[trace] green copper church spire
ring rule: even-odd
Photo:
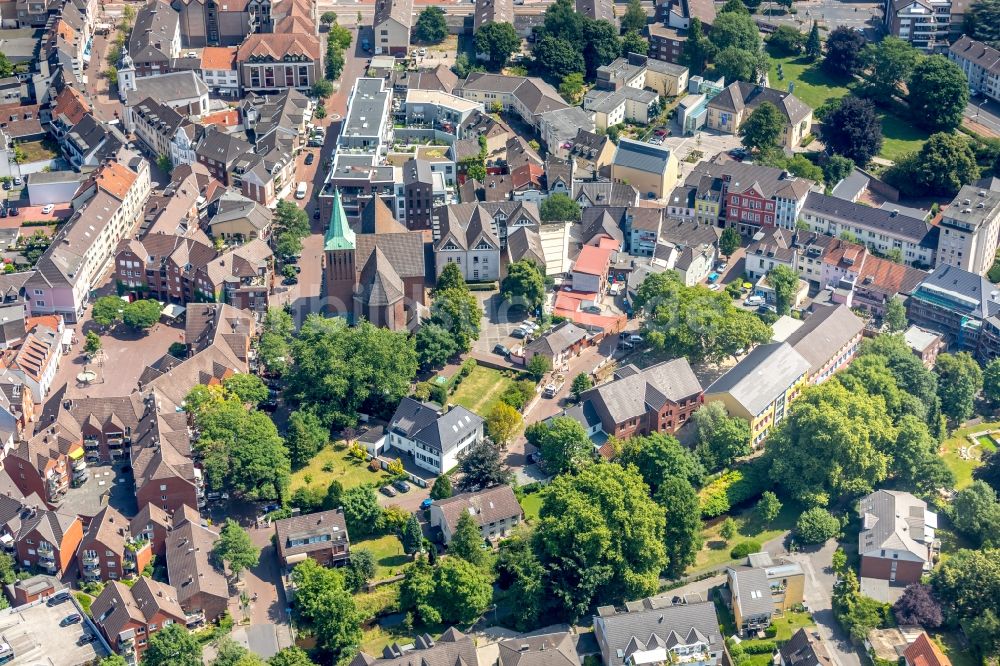
[[[325,251],[355,249],[355,234],[347,221],[340,194],[339,189],[335,189],[332,216],[325,237]]]

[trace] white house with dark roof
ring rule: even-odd
[[[553,87],[539,78],[533,77],[510,76],[480,72],[474,72],[454,90],[453,94],[482,103],[488,107],[497,102],[506,110],[511,110],[518,114],[522,120],[534,128],[538,128],[541,115],[550,111],[567,108],[566,104]]]
[[[494,219],[484,207],[476,206],[467,222],[458,216],[444,215],[440,225],[441,238],[434,245],[436,272],[439,277],[446,266],[453,263],[457,265],[466,281],[495,281],[499,279],[501,243],[498,234],[499,229]]]
[[[436,474],[444,473],[457,465],[459,455],[471,445],[482,440],[484,436],[484,422],[482,418],[462,406],[455,406],[446,412],[434,404],[421,402],[405,396],[401,401],[387,427],[385,436],[382,440],[367,444],[370,455],[389,455],[392,449],[407,454],[413,463]]]
[[[510,485],[502,484],[479,492],[459,494],[447,499],[435,501],[430,508],[430,525],[440,529],[446,546],[450,542],[463,513],[468,513],[475,521],[479,527],[484,540],[492,541],[506,536],[523,521],[524,513]]]
[[[652,598],[637,602],[628,602],[626,611],[618,612],[612,605],[597,608],[598,615],[594,616],[594,633],[605,666],[652,666],[661,664],[686,663],[702,666],[717,666],[723,662],[724,640],[720,630],[715,605],[711,602],[672,605],[667,598]]]
[[[407,54],[410,44],[410,35],[413,24],[413,0],[377,0],[373,20],[373,30],[375,37],[374,54],[388,54],[402,56]]]

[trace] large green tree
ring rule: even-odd
[[[164,627],[150,637],[142,662],[144,666],[202,666],[202,648],[194,636],[183,625],[175,623]]]
[[[523,630],[536,627],[546,604],[544,585],[544,569],[535,554],[530,536],[522,532],[516,532],[510,537],[502,541],[499,546],[496,567],[499,588],[510,591],[512,598],[518,599],[511,611],[516,628]]]
[[[659,588],[659,576],[666,564],[664,541],[664,513],[650,497],[648,488],[637,472],[612,463],[588,466],[577,475],[558,476],[542,493],[540,516],[534,533],[535,551],[545,571],[545,589],[554,613],[571,621],[581,618],[598,599],[602,603],[615,603],[652,594]]]
[[[806,41],[805,48],[806,55],[812,60],[818,59],[822,54],[822,44],[819,32],[818,23],[814,20]]]
[[[355,424],[359,413],[388,414],[410,390],[410,383],[417,371],[417,358],[413,340],[406,333],[390,331],[365,322],[350,328],[340,319],[330,319],[317,315],[309,315],[291,346],[294,363],[287,375],[286,394],[297,405],[312,406],[325,425],[347,426]]]
[[[584,59],[587,76],[591,78],[595,77],[598,68],[610,63],[621,55],[621,40],[619,36],[619,28],[612,22],[605,20],[586,20],[583,26]]]
[[[761,50],[762,42],[759,30],[751,15],[732,12],[725,12],[718,15],[714,23],[709,37],[712,43],[719,52],[730,47],[757,54]]]
[[[536,67],[551,78],[557,80],[561,80],[570,74],[586,72],[586,64],[583,51],[578,44],[554,36],[550,34],[546,34],[537,41],[533,50],[533,54]]]
[[[541,306],[545,297],[545,283],[543,271],[533,261],[523,259],[509,264],[506,278],[501,282],[500,295],[505,302],[515,305],[522,305],[530,310],[534,310]]]
[[[429,369],[442,367],[460,351],[455,338],[449,330],[437,323],[430,322],[421,326],[415,337],[415,344],[418,361],[423,368]]]
[[[463,352],[468,351],[475,340],[479,337],[483,312],[476,297],[469,290],[451,289],[436,291],[431,307],[431,322],[440,326],[451,334],[459,350]]]
[[[799,287],[799,277],[797,271],[784,264],[779,264],[767,274],[768,281],[775,293],[775,303],[778,315],[788,315],[796,293]]]
[[[464,491],[473,492],[494,486],[508,483],[511,477],[511,471],[503,462],[499,448],[486,438],[471,445],[459,456],[459,469],[461,473],[459,484]]]
[[[823,69],[835,76],[842,77],[848,77],[858,73],[863,65],[862,51],[867,41],[862,33],[846,26],[840,26],[833,30],[826,39],[826,53],[822,65]]]
[[[228,378],[223,381],[223,387],[227,392],[236,396],[241,402],[250,406],[255,407],[268,398],[269,392],[267,387],[259,376],[253,374],[243,373],[237,373]]]
[[[720,75],[725,76],[727,80],[740,81],[755,83],[759,80],[762,73],[767,72],[769,65],[768,57],[763,50],[748,50],[733,45],[718,52],[713,61],[715,68]]]
[[[636,305],[646,316],[643,329],[648,342],[674,357],[685,357],[693,361],[708,360],[718,361],[771,339],[771,329],[754,314],[735,306],[731,298],[725,293],[711,291],[701,286],[686,287],[672,270],[647,277],[637,291]]]
[[[122,320],[122,314],[126,304],[121,298],[114,296],[105,296],[97,299],[94,303],[92,310],[92,319],[101,326],[110,326]]]
[[[623,32],[633,31],[640,32],[645,28],[648,18],[645,9],[643,8],[640,0],[629,0],[624,14],[621,18],[621,28]]]
[[[784,117],[775,105],[769,102],[763,102],[751,112],[740,126],[738,132],[744,147],[764,153],[771,151],[778,146],[785,123]]]
[[[286,442],[291,463],[296,468],[302,467],[325,446],[329,438],[329,430],[311,408],[293,411],[289,416]]]
[[[358,611],[351,593],[345,586],[344,574],[339,570],[324,567],[314,560],[307,558],[292,570],[291,579],[296,591],[292,605],[294,617],[299,630],[313,637],[318,648],[328,655],[334,662],[343,657],[351,655],[357,648],[362,636],[361,624],[364,619]]]
[[[689,26],[688,37],[682,48],[681,63],[687,66],[692,74],[699,75],[703,73],[708,63],[712,58],[716,51],[715,47],[705,34],[701,20],[697,18],[692,18]]]
[[[421,11],[414,29],[414,35],[418,41],[427,44],[437,44],[443,41],[448,35],[448,29],[444,12],[439,6],[428,6]]]
[[[315,666],[305,651],[297,646],[292,646],[281,650],[270,658],[268,660],[268,666]]]
[[[842,99],[825,117],[819,133],[827,148],[838,154],[851,159],[854,163],[863,167],[881,151],[883,140],[880,120],[874,106],[871,101],[852,96],[848,96]]]
[[[696,450],[700,459],[706,467],[713,470],[730,466],[737,458],[751,454],[751,434],[750,427],[746,420],[729,416],[722,402],[714,401],[704,405],[691,417],[697,434],[698,444]]]
[[[888,36],[881,41],[866,45],[862,52],[861,58],[868,71],[868,78],[871,94],[886,103],[900,91],[900,85],[908,80],[921,55],[910,43],[896,37]]]
[[[964,111],[969,99],[969,89],[968,80],[963,70],[956,64],[943,55],[933,55],[923,59],[915,66],[907,83],[908,94],[907,99],[913,121],[925,129],[936,132],[951,132],[960,125]]]
[[[975,152],[970,141],[964,135],[948,132],[940,132],[930,136],[918,152],[909,154],[901,159],[885,173],[885,179],[903,193],[912,196],[933,196],[951,197],[958,193],[962,186],[974,183],[980,175]]]
[[[151,299],[141,299],[132,302],[126,305],[123,311],[122,319],[126,326],[139,330],[145,330],[151,328],[160,321],[162,307],[158,301]]]
[[[982,371],[973,357],[967,352],[940,354],[934,369],[938,376],[938,393],[941,403],[942,412],[956,424],[964,422],[973,415],[975,407],[975,397],[982,387]]]
[[[260,548],[254,545],[247,531],[232,519],[227,519],[220,532],[219,539],[213,546],[213,555],[221,561],[227,564],[234,577],[238,579],[243,571],[251,568],[257,565],[260,557]]]
[[[238,398],[226,397],[207,403],[194,417],[200,431],[196,447],[204,457],[203,463],[209,486],[214,489],[234,491],[250,499],[282,499],[290,478],[290,464],[287,450],[272,420],[264,413],[253,410],[248,411]]]
[[[696,457],[673,436],[662,433],[655,433],[650,435],[630,438],[623,443],[618,462],[625,466],[634,466],[654,494],[660,485],[665,479],[672,477],[682,478],[698,488],[704,480],[704,469]]]
[[[935,593],[944,606],[947,616],[960,625],[969,639],[974,653],[980,657],[995,658],[1000,652],[1000,623],[997,619],[1000,614],[1000,549],[963,550],[946,559],[932,575],[932,583]]]
[[[294,323],[290,314],[282,308],[270,308],[265,316],[260,337],[257,342],[258,357],[267,369],[282,375],[287,369],[290,358],[290,345],[294,332]]]
[[[341,497],[341,503],[343,507],[345,520],[350,534],[372,534],[381,528],[383,510],[379,503],[374,489],[370,486],[358,486],[344,491]]]
[[[490,22],[480,28],[475,35],[475,44],[477,52],[486,54],[488,66],[492,70],[498,70],[506,64],[511,55],[520,45],[520,38],[510,22]]]
[[[562,193],[556,193],[549,196],[543,201],[539,207],[539,214],[543,222],[560,221],[578,222],[581,217],[581,209],[579,204],[566,194]]]
[[[965,13],[965,22],[962,30],[974,39],[988,44],[994,48],[1000,48],[1000,0],[979,0],[970,6]]]
[[[882,400],[861,391],[850,391],[838,382],[831,381],[806,390],[792,406],[790,413],[769,438],[767,452],[772,478],[789,495],[809,505],[824,505],[834,499],[868,493],[887,477],[889,465],[888,451],[896,437],[896,430]]]
[[[484,540],[478,524],[474,518],[467,512],[463,511],[460,516],[451,539],[448,545],[448,554],[461,558],[479,567],[486,565],[489,561],[489,556],[484,547]]]
[[[693,486],[683,476],[671,476],[664,479],[656,492],[655,499],[665,510],[665,523],[664,540],[667,562],[664,573],[671,578],[681,577],[688,566],[692,565],[701,546],[701,524],[698,495]]]
[[[985,545],[995,546],[1000,544],[1000,508],[995,490],[982,480],[975,480],[956,495],[952,507],[952,521],[956,529],[971,540],[972,544],[978,547]]]
[[[547,471],[553,474],[562,474],[576,471],[593,459],[593,445],[582,425],[576,420],[570,417],[556,417],[548,421],[531,424],[525,433],[528,441],[540,450]]]

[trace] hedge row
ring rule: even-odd
[[[713,518],[724,514],[736,507],[758,497],[772,486],[767,463],[764,458],[757,458],[723,474],[703,488],[699,494],[701,513],[704,518]]]

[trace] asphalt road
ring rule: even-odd
[[[970,100],[965,109],[964,116],[970,120],[985,127],[1000,136],[1000,102],[979,95],[975,98]]]

